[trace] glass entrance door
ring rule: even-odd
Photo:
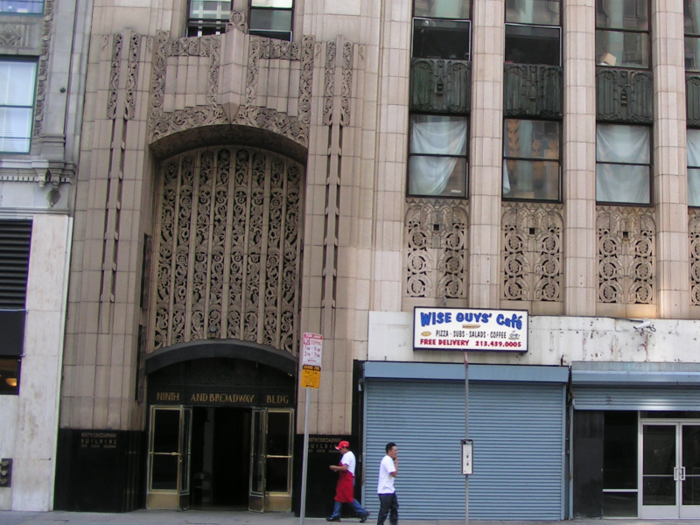
[[[253,511],[291,511],[293,430],[294,413],[293,409],[253,409],[251,435],[251,455],[249,509]]]
[[[192,408],[183,406],[152,406],[150,415],[147,508],[152,509],[178,509],[183,510],[188,508],[190,489],[189,484],[191,433],[191,420]]]
[[[700,518],[700,424],[680,422],[661,422],[657,420],[652,423],[643,422],[641,431],[642,437],[641,456],[641,484],[642,492],[639,517],[647,519],[679,519]]]

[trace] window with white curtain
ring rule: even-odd
[[[685,44],[685,69],[691,71],[700,71],[700,0],[684,0],[684,22]]]
[[[462,60],[470,60],[471,23],[470,19],[470,0],[415,0],[414,4],[413,23],[412,57],[419,58]]]
[[[647,0],[596,0],[596,56],[597,64],[601,66],[610,66],[626,68],[649,68],[649,53],[650,49],[649,36],[649,9]]]
[[[28,153],[30,148],[36,76],[36,62],[13,60],[0,60],[0,152],[9,153]]]
[[[504,151],[502,195],[504,199],[536,200],[541,201],[560,201],[560,122],[551,121],[504,119]]]
[[[412,115],[410,137],[408,171],[408,194],[414,196],[431,196],[466,197],[467,167],[467,131],[468,121],[466,117],[429,115]]]
[[[520,64],[539,64],[561,66],[561,55],[560,0],[506,0],[505,51],[505,62]]]
[[[0,13],[25,14],[39,14],[43,13],[44,7],[44,0],[0,0]]]
[[[700,129],[687,129],[687,168],[688,190],[688,205],[694,207],[700,207]]]
[[[597,154],[596,177],[596,193],[598,202],[634,204],[651,204],[650,186],[651,170],[651,131],[650,127],[609,124],[602,124],[598,123],[597,130],[596,150]]]

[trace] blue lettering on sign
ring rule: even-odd
[[[522,329],[522,316],[517,316],[519,315],[514,314],[509,318],[505,317],[503,314],[499,314],[496,319],[497,324],[503,326],[520,330]]]
[[[452,312],[420,312],[420,321],[422,327],[438,324],[452,323]],[[490,320],[493,314],[484,312],[458,312],[454,317],[456,322],[462,322],[487,324]]]

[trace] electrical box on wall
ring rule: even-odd
[[[9,458],[2,458],[0,461],[0,488],[7,487],[11,487],[12,468],[12,464],[13,460]]]

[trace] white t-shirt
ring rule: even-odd
[[[348,470],[354,477],[355,475],[356,459],[352,451],[347,451],[342,457],[340,461],[342,465],[346,465]]]
[[[396,479],[390,474],[396,471],[394,461],[389,455],[385,455],[382,460],[380,466],[377,494],[391,494],[395,493],[394,480]]]

